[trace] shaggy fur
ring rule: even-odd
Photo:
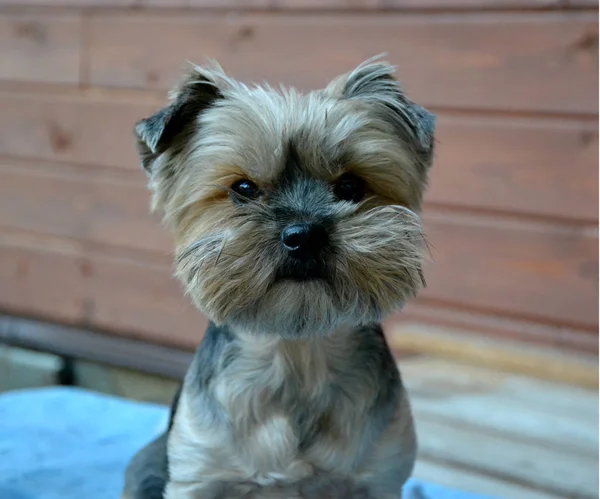
[[[433,153],[434,117],[406,98],[387,63],[370,60],[332,82],[326,89],[303,95],[292,89],[275,90],[267,85],[249,87],[230,78],[218,67],[195,67],[171,95],[171,104],[136,126],[140,158],[150,180],[154,208],[160,210],[175,236],[176,258],[175,273],[196,305],[212,322],[185,379],[168,431],[138,454],[127,473],[126,495],[138,499],[155,497],[176,498],[397,498],[412,469],[416,445],[409,405],[379,322],[415,295],[423,284],[422,263],[425,239],[418,214]],[[282,231],[292,224],[317,224],[326,235],[323,251],[308,263],[295,261],[282,243]],[[336,189],[350,173],[365,184],[360,199],[340,199]],[[257,190],[247,199],[233,188],[240,181],[251,181]]]

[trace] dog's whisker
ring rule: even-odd
[[[215,262],[215,266],[218,265],[219,261],[224,249],[226,244],[226,240],[224,239],[222,243],[221,247],[217,255]]]

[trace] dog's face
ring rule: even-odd
[[[333,81],[326,89],[303,95],[293,90],[276,91],[266,86],[250,88],[227,77],[220,68],[196,68],[172,94],[171,104],[136,126],[139,154],[150,179],[154,207],[160,209],[176,236],[176,273],[199,309],[217,324],[228,324],[246,331],[270,333],[299,338],[326,334],[343,324],[370,324],[397,309],[421,287],[424,238],[418,213],[432,157],[434,116],[405,97],[393,76],[393,68],[386,64],[369,62]]]

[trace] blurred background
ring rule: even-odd
[[[185,60],[201,63],[215,57],[231,75],[243,80],[289,83],[306,90],[324,86],[330,79],[378,53],[387,52],[410,96],[439,115],[437,155],[423,214],[433,253],[427,272],[428,287],[416,301],[386,323],[387,337],[405,372],[423,433],[442,436],[427,441],[418,470],[423,476],[513,498],[597,497],[598,277],[598,1],[587,0],[0,0],[0,342],[0,389],[70,384],[141,400],[166,401],[202,335],[206,320],[193,309],[170,274],[170,238],[155,216],[149,216],[145,174],[139,168],[132,135],[132,124],[163,106],[167,89],[177,80]]]

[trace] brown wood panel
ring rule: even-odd
[[[80,18],[75,14],[51,15],[19,14],[0,14],[0,80],[26,81],[77,84],[79,79],[81,48],[81,33]]]
[[[80,261],[72,255],[57,256],[57,252],[45,251],[29,247],[32,243],[31,238],[14,238],[10,246],[5,245],[7,236],[3,230],[0,234],[0,308],[4,311],[17,314],[34,315],[48,317],[61,322],[72,323],[82,321],[83,307],[79,297],[83,295],[83,284],[80,273]],[[49,241],[45,240],[47,247]]]
[[[563,9],[571,7],[593,7],[598,5],[597,0],[453,0],[449,1],[445,0],[380,0],[380,4],[388,8],[401,9],[425,9],[429,8],[434,9],[499,9],[547,9],[558,8]],[[294,2],[295,0],[277,0],[281,2]],[[302,0],[296,0],[299,4]]]
[[[112,96],[108,97],[77,95],[68,94],[64,95],[33,93],[23,94],[1,93],[0,98],[0,154],[17,157],[36,158],[115,167],[137,169],[139,165],[133,138],[133,126],[136,121],[147,116],[159,107],[158,102],[148,103],[139,98],[135,99]]]
[[[498,118],[443,116],[439,120],[436,159],[426,200],[433,203],[479,209],[561,218],[570,218],[598,221],[598,129],[596,123],[569,122]]]
[[[443,0],[380,0],[383,5],[389,8],[393,8],[402,9],[406,8],[425,9],[429,8],[436,9],[445,9],[449,8],[458,9],[501,9],[546,8],[564,8],[568,1],[560,0],[453,0],[450,2]],[[580,3],[580,0],[573,0],[574,3]],[[293,0],[278,0],[281,1],[295,1]]]
[[[200,62],[207,57],[216,58],[235,76],[247,80],[291,83],[303,88],[321,87],[332,77],[353,67],[359,62],[387,50],[391,60],[401,68],[400,76],[414,99],[434,107],[597,114],[598,96],[597,16],[593,13],[562,12],[480,15],[416,15],[386,14],[365,16],[340,14],[302,15],[287,16],[274,14],[229,16],[213,14],[179,16],[133,15],[98,15],[90,20],[90,83],[94,85],[153,88],[165,88],[178,78],[184,59]]]
[[[428,303],[423,300],[418,299],[406,305],[402,313],[392,317],[388,322],[388,327],[397,331],[399,336],[403,338],[406,328],[412,324],[425,324],[467,332],[472,339],[480,338],[482,334],[502,341],[517,342],[524,344],[547,345],[553,348],[574,350],[594,355],[598,355],[599,340],[598,335],[593,331],[561,325],[542,323],[530,320],[522,319],[466,308],[457,308],[450,304],[443,305]],[[439,340],[431,341],[438,347]]]
[[[439,120],[436,159],[426,200],[433,204],[569,219],[596,221],[598,216],[598,131],[596,123],[561,120],[516,119],[501,117],[464,117],[443,113]],[[136,94],[111,98],[111,94],[99,96],[78,94],[60,96],[5,92],[0,95],[0,155],[18,158],[38,158],[55,161],[116,167],[138,172],[139,168],[131,131],[134,122],[158,109],[160,101]]]
[[[16,6],[23,7],[25,6],[54,7],[138,7],[146,3],[149,5],[160,3],[160,0],[0,0],[0,6]],[[164,3],[173,1],[173,6],[184,6],[188,0],[164,0]]]
[[[93,8],[125,8],[129,10],[144,8],[170,8],[170,9],[196,7],[219,8],[223,9],[240,8],[244,9],[251,8],[263,8],[268,7],[272,0],[208,0],[204,1],[190,0],[0,0],[0,6],[22,6]]]
[[[566,4],[570,7],[581,7],[598,8],[599,3],[598,0],[567,0]]]
[[[384,7],[388,7],[385,0],[273,0],[272,5],[279,9],[304,10],[369,10],[378,9]],[[197,5],[204,3],[207,0],[190,0]]]
[[[596,331],[598,327],[598,239],[597,229],[543,225],[498,220],[493,218],[430,213],[424,215],[435,262],[428,267],[427,275],[429,287],[421,294],[422,299],[492,312],[511,313],[518,317],[546,322],[572,325]]]
[[[149,194],[146,188],[146,176],[140,171],[138,184],[123,183],[109,177],[92,179],[83,172],[78,175],[63,176],[53,174],[52,169],[62,169],[51,165],[46,165],[47,172],[42,169],[31,169],[22,164],[19,166],[0,166],[0,226],[83,241],[93,244],[128,248],[144,252],[155,252],[165,256],[166,262],[171,249],[171,239],[159,222],[159,217],[149,215]]]
[[[88,260],[91,277],[89,291],[89,298],[93,304],[92,318],[97,327],[137,334],[152,341],[161,341],[167,344],[194,348],[202,338],[206,325],[206,319],[196,310],[185,296],[178,282],[171,277],[170,266],[148,266],[137,261],[103,258],[98,255],[91,255]]]
[[[0,311],[42,318],[75,325],[105,329],[130,336],[169,345],[191,348],[197,345],[203,333],[207,320],[188,303],[176,281],[171,279],[169,266],[157,266],[140,263],[131,259],[115,258],[90,251],[76,245],[69,247],[64,241],[60,247],[55,243],[51,248],[47,238],[9,234],[4,232],[0,240]]]
[[[431,9],[456,10],[478,9],[565,8],[570,6],[583,7],[598,5],[594,0],[439,0],[0,0],[0,6],[100,7],[127,7],[159,7],[178,8],[182,7],[218,9],[258,9],[307,10],[374,10],[379,9],[416,10]]]

